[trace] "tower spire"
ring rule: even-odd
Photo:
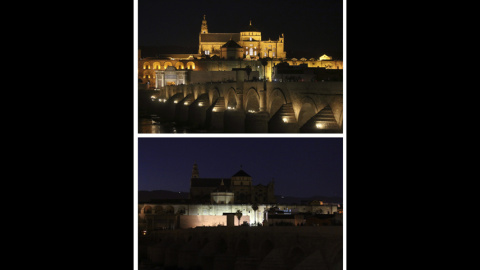
[[[207,22],[206,19],[206,14],[205,16],[204,14],[202,23],[201,28],[201,34],[207,34],[208,32]]]

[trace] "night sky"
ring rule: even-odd
[[[164,190],[189,192],[189,187],[193,163],[197,162],[201,178],[229,178],[242,168],[246,172],[252,177],[253,185],[260,184],[267,185],[274,177],[275,183],[275,195],[302,197],[317,196],[334,196],[343,197],[343,138],[337,138],[224,138],[164,138],[138,138],[138,190]]]
[[[235,0],[223,1],[212,0],[208,1],[194,1],[178,0],[172,1],[138,0],[138,46],[180,46],[194,49],[184,53],[198,53],[199,33],[202,20],[205,13],[209,33],[238,33],[252,21],[252,25],[262,32],[262,40],[277,40],[283,32],[285,37],[285,49],[288,57],[313,57],[317,58],[324,54],[339,60],[343,60],[343,0],[267,0],[257,1],[245,0],[239,1]]]

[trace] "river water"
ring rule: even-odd
[[[144,117],[140,117],[138,121],[138,133],[204,133],[207,131],[196,129],[192,129],[187,126],[178,124],[174,122],[157,122],[149,118]]]

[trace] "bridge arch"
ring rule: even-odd
[[[305,97],[301,100],[300,105],[300,109],[298,110],[297,119],[298,127],[302,127],[306,122],[318,112],[318,109],[316,104],[314,100],[310,97]]]
[[[282,89],[278,88],[276,88],[269,94],[268,99],[269,103],[267,105],[267,109],[270,115],[274,115],[281,107],[284,104],[288,103],[286,96]]]
[[[247,92],[245,98],[245,105],[244,105],[246,113],[247,112],[259,112],[260,108],[260,97],[256,89],[252,87]]]
[[[214,104],[217,99],[221,96],[220,93],[220,92],[217,87],[212,87],[214,88],[209,89],[208,94],[209,92],[209,96],[210,104]]]
[[[230,88],[227,92],[226,98],[225,99],[226,107],[229,109],[235,109],[238,103],[238,97],[234,88]]]

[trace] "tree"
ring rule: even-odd
[[[266,58],[262,58],[261,61],[262,66],[263,64],[264,70],[264,75],[263,73],[264,80],[265,82],[266,76],[265,71],[265,67],[268,63],[268,59]]]
[[[253,203],[251,207],[254,211],[254,221],[256,225],[256,212],[258,209],[258,205],[255,201],[255,203]]]
[[[247,77],[249,81],[249,76],[252,70],[252,69],[248,64],[245,68],[245,69],[247,76]]]
[[[242,213],[240,210],[237,210],[235,214],[237,216],[239,224],[240,226],[240,220],[243,214]]]

